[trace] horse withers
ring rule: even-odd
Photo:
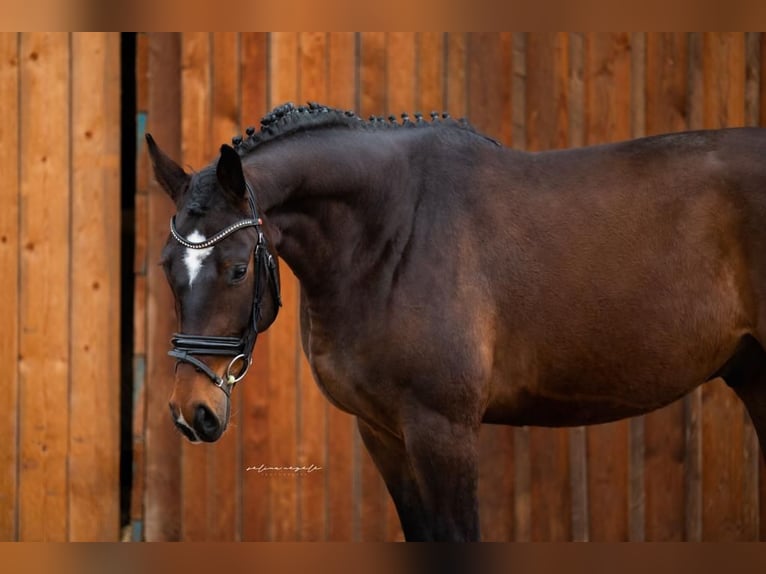
[[[262,128],[223,146],[217,160],[197,173],[188,174],[147,138],[157,180],[175,202],[177,212],[161,259],[175,297],[180,333],[174,337],[172,354],[178,361],[170,406],[174,422],[190,440],[215,441],[228,423],[231,388],[247,369],[256,335],[275,320],[279,307],[278,257],[284,259],[301,282],[301,343],[319,387],[332,404],[356,416],[362,438],[394,499],[406,540],[478,540],[477,443],[481,423],[556,426],[602,423],[648,412],[678,399],[705,381],[722,376],[745,403],[763,447],[766,442],[766,181],[766,130],[738,129],[671,134],[578,149],[533,153],[510,150],[446,115],[360,119],[354,114],[315,104],[300,108],[289,104],[275,109],[262,120]]]

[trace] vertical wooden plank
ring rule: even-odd
[[[756,523],[755,540],[762,540],[766,531],[766,526],[763,521],[766,517],[766,491],[766,479],[763,475],[764,464],[766,465],[755,430],[748,414],[745,421],[744,457],[745,461],[745,467],[743,471],[745,480],[744,491],[756,491],[756,503],[745,511],[753,514],[745,520]],[[755,32],[747,32],[745,36],[745,112],[744,121],[745,125],[755,127],[759,126],[760,104],[759,89],[761,81],[761,44],[763,33]]]
[[[701,434],[702,388],[698,388],[683,399],[685,424],[685,446],[686,456],[684,473],[685,509],[685,541],[700,541],[702,536],[702,441]],[[703,110],[704,96],[702,54],[702,39],[700,33],[687,34],[689,66],[689,77],[687,109],[689,129],[703,129]]]
[[[453,33],[447,33],[446,60],[446,95],[445,108],[455,117],[463,117],[467,112],[467,37],[465,33]]]
[[[167,405],[172,389],[173,362],[167,355],[169,339],[176,326],[172,294],[162,270],[157,264],[168,234],[167,223],[175,207],[152,176],[148,190],[147,291],[147,324],[145,430],[145,470],[146,476],[144,497],[145,521],[145,540],[150,541],[178,540],[181,536],[181,436],[170,422]],[[148,72],[152,81],[149,86],[147,129],[166,153],[177,161],[181,161],[181,77],[181,48],[180,35],[172,33],[151,33],[149,37],[149,55]],[[141,139],[139,154],[146,154],[145,143]]]
[[[387,71],[386,81],[387,107],[387,112],[399,116],[404,112],[408,113],[413,122],[418,89],[417,84],[418,73],[417,58],[417,35],[413,32],[388,32],[387,37],[386,53]],[[384,514],[378,517],[368,516],[372,520],[378,520],[384,524],[383,539],[388,541],[395,540],[404,540],[395,506],[388,490],[384,488],[383,497]],[[381,108],[377,110],[369,110],[369,114],[383,115],[386,110]]]
[[[761,61],[761,43],[763,34],[758,32],[746,32],[745,37],[745,91],[744,95],[745,99],[745,125],[753,127],[759,127],[760,103]]]
[[[760,63],[759,86],[759,123],[761,127],[766,127],[766,34],[761,33],[760,36]]]
[[[688,36],[683,33],[649,33],[647,37],[646,96],[646,131],[648,135],[666,132],[681,131],[688,128],[687,114],[688,92]]]
[[[366,119],[369,114],[381,115],[385,112],[395,113],[387,106],[385,88],[387,84],[388,69],[387,62],[387,36],[385,32],[368,32],[361,34],[360,45],[360,86],[361,92],[359,96],[360,101],[359,114]]]
[[[6,413],[0,424],[0,436],[4,437],[0,444],[0,541],[12,541],[18,538],[17,520],[18,424],[18,412],[19,300],[19,189],[18,121],[19,113],[19,47],[20,35],[16,33],[1,33],[0,38],[0,108],[6,111],[6,118],[0,124],[0,149],[4,150],[0,157],[0,203],[3,207],[0,211],[0,270],[0,297],[6,310],[0,317],[0,364],[7,365],[6,381],[0,387],[0,404],[6,405]]]
[[[19,500],[20,540],[67,540],[68,482],[67,464],[69,413],[69,283],[70,256],[69,107],[69,74],[70,40],[67,34],[30,33],[21,36],[21,131],[24,135],[20,142],[21,174],[21,283],[24,287],[20,299],[20,358],[19,373],[20,395],[20,447]]]
[[[210,450],[208,457],[208,504],[211,511],[208,517],[208,533],[206,539],[212,541],[234,541],[240,539],[241,508],[239,504],[242,475],[245,471],[242,464],[240,435],[236,428],[231,428]],[[238,33],[221,32],[212,34],[211,57],[212,61],[210,95],[212,111],[210,131],[207,140],[211,148],[207,150],[207,156],[201,165],[205,165],[217,156],[220,145],[227,143],[240,131],[239,43]],[[230,425],[240,425],[244,422],[237,416],[241,411],[241,398],[238,393],[234,393]]]
[[[421,111],[428,120],[430,111],[439,111],[446,110],[446,90],[445,47],[445,33],[437,32],[419,32],[417,36],[417,75],[416,92],[414,105],[416,111]]]
[[[644,418],[645,540],[650,541],[682,541],[685,537],[685,504],[684,483],[686,454],[684,401],[680,400],[662,409],[648,414]],[[687,35],[682,33],[648,33],[646,45],[646,108],[645,127],[647,135],[684,130],[688,127],[687,104],[689,95],[688,82],[688,46]]]
[[[514,540],[518,542],[528,542],[531,538],[531,493],[530,430],[527,425],[513,429],[514,503],[514,522],[513,526]],[[526,146],[526,61],[526,33],[512,33],[512,63],[511,86],[512,119],[511,138],[513,149],[524,150]]]
[[[514,492],[515,497],[514,508],[514,526],[515,540],[521,542],[527,542],[531,540],[532,530],[532,484],[531,461],[530,428],[525,426],[514,429],[514,469],[515,473]],[[514,148],[520,150],[526,149],[527,71],[527,33],[513,33],[513,45],[512,60],[513,64],[512,87],[512,139]]]
[[[365,119],[370,115],[399,114],[404,111],[393,108],[387,100],[387,80],[390,69],[387,63],[388,56],[387,47],[387,34],[383,32],[367,32],[361,34],[360,103],[359,114]],[[382,518],[387,514],[386,499],[388,493],[381,477],[357,433],[355,437],[356,447],[360,454],[356,471],[359,478],[361,503],[357,506],[359,531],[354,533],[356,540],[369,541],[382,541],[386,539],[386,520]]]
[[[354,471],[352,459],[356,426],[354,418],[328,403],[327,408],[327,453],[324,466],[327,486],[327,514],[326,537],[332,541],[349,541],[353,539],[353,481]],[[335,32],[329,34],[328,47],[328,104],[343,109],[354,109],[356,104],[358,68],[356,58],[357,35],[353,33]]]
[[[116,541],[119,537],[119,462],[115,454],[120,448],[119,425],[119,379],[113,375],[114,366],[119,364],[120,256],[120,40],[118,33],[75,33],[72,37],[72,100],[71,165],[72,175],[71,226],[71,347],[69,491],[69,539],[73,541]]]
[[[528,33],[526,45],[526,142],[528,150],[533,151],[566,147],[568,142],[569,37],[566,33]],[[566,541],[571,539],[571,522],[565,518],[571,514],[571,481],[569,463],[569,431],[564,429],[529,428],[531,503],[530,537],[532,541]]]
[[[756,482],[746,473],[746,440],[748,420],[743,407],[732,390],[719,379],[705,385],[702,390],[702,489],[703,493],[702,540],[756,540],[758,536],[757,516],[752,510],[758,505]],[[745,55],[744,33],[704,33],[703,41],[704,125],[709,128],[742,126],[744,123]]]
[[[631,138],[631,51],[630,35],[626,33],[616,34],[586,34],[585,43],[585,135],[588,145]],[[588,482],[590,525],[590,535],[592,541],[623,541],[628,539],[628,470],[629,426],[627,420],[614,423],[590,427],[587,432]]]
[[[569,36],[565,33],[528,33],[527,37],[526,52],[527,63],[526,70],[527,78],[526,87],[526,148],[530,151],[565,148],[568,144],[569,104],[569,51],[570,45]]]
[[[646,536],[644,461],[645,453],[645,422],[642,415],[629,419],[628,476],[628,536],[630,541],[643,542]],[[631,137],[638,138],[646,135],[646,34],[642,32],[633,32],[631,36]]]
[[[270,463],[269,438],[273,431],[270,427],[270,409],[268,379],[271,368],[270,363],[271,349],[271,329],[259,337],[253,353],[253,365],[245,379],[237,387],[242,403],[240,422],[243,466],[247,468]],[[259,118],[266,113],[268,105],[268,33],[244,33],[241,38],[240,49],[241,77],[241,113],[244,125],[257,125]],[[242,488],[242,540],[269,540],[273,538],[271,527],[271,480],[255,472],[245,472]],[[285,275],[285,264],[281,263],[281,272]]]
[[[415,32],[389,32],[387,36],[387,80],[386,84],[387,96],[387,105],[389,113],[400,114],[406,111],[412,118],[415,106],[417,86],[416,36]],[[371,110],[370,114],[383,115],[383,110]]]
[[[133,410],[132,433],[133,460],[130,516],[132,527],[131,541],[139,541],[143,539],[145,479],[145,430],[146,396],[145,392],[147,316],[146,300],[147,296],[146,276],[148,264],[148,202],[149,160],[146,153],[138,153],[136,160],[136,181],[134,235],[134,296],[133,329],[134,336],[133,351]],[[149,34],[139,32],[136,39],[136,141],[140,148],[144,141],[145,123],[149,106]]]
[[[282,265],[282,296],[283,306],[278,319],[270,329],[270,370],[269,380],[271,420],[270,431],[270,460],[265,464],[280,465],[293,465],[297,463],[296,409],[298,366],[300,355],[298,331],[299,325],[298,307],[299,303],[299,286],[296,278],[286,265]],[[287,101],[295,101],[297,95],[298,33],[272,33],[271,38],[271,84],[270,97],[273,105],[280,105]],[[297,511],[298,505],[295,477],[276,475],[271,478],[273,534],[275,540],[296,540],[298,536]]]
[[[326,421],[327,402],[314,381],[310,366],[302,349],[298,349],[299,358],[298,369],[298,391],[299,401],[298,424],[298,463],[303,466],[313,465],[326,467]],[[298,99],[303,103],[308,100],[326,102],[328,94],[327,66],[328,62],[328,34],[324,32],[301,33],[299,40],[299,72],[300,82]],[[327,515],[325,481],[324,471],[297,475],[297,483],[299,495],[299,539],[311,541],[326,539]],[[348,82],[348,77],[340,81]]]
[[[199,169],[210,161],[213,147],[211,140],[211,38],[208,32],[182,33],[181,44],[181,165]],[[209,475],[213,466],[214,450],[218,445],[194,445],[183,439],[181,443],[181,525],[182,539],[186,541],[203,541],[208,539],[214,529],[212,523],[218,511],[209,499],[217,487]]]
[[[586,541],[590,539],[587,469],[587,450],[586,427],[580,426],[569,430],[569,441],[572,502],[571,519],[572,541]],[[568,139],[570,147],[579,147],[585,144],[585,39],[583,33],[570,33],[569,38],[569,60]]]
[[[467,118],[477,129],[510,145],[512,129],[511,87],[512,83],[511,36],[507,33],[469,33],[467,39]],[[479,445],[480,464],[479,473],[479,510],[481,517],[482,539],[486,541],[513,541],[514,479],[513,450],[514,435],[512,427],[485,425],[481,430]]]

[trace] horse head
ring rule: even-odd
[[[278,262],[258,212],[253,190],[245,178],[240,157],[233,148],[223,145],[218,159],[200,171],[189,174],[162,151],[148,134],[148,148],[157,181],[175,203],[176,211],[170,222],[170,233],[162,254],[161,263],[174,296],[179,331],[173,336],[170,355],[177,360],[173,392],[169,404],[174,423],[191,442],[215,442],[226,429],[230,415],[230,394],[235,384],[244,377],[252,359],[252,351],[258,333],[269,327],[276,317],[280,303]]]

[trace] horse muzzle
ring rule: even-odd
[[[174,424],[181,433],[192,443],[207,442],[215,442],[221,437],[227,427],[230,415],[230,408],[231,402],[227,394],[223,395],[211,386],[206,374],[200,372],[191,364],[179,363],[176,373],[173,392],[169,402],[170,413]],[[227,363],[219,361],[211,361],[210,369],[220,372]]]

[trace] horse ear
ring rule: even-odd
[[[151,135],[147,133],[146,138],[149,154],[151,158],[156,179],[161,186],[166,191],[173,201],[177,203],[190,177],[183,169],[163,152],[159,148]]]
[[[236,201],[242,200],[245,196],[246,190],[246,185],[241,160],[237,152],[230,146],[225,144],[221,146],[221,154],[216,169],[217,179],[225,191]]]

